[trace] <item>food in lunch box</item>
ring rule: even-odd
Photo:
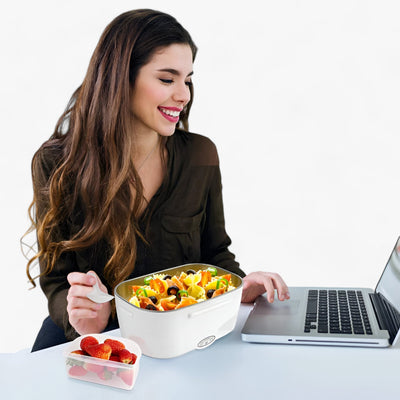
[[[140,286],[132,286],[133,294],[129,300],[130,303],[140,308],[158,311],[165,311],[174,310],[204,301],[208,299],[213,298],[236,288],[231,281],[231,274],[217,276],[217,269],[212,266],[206,269],[197,271],[189,270],[180,273],[179,275],[157,274],[144,278],[144,285]]]

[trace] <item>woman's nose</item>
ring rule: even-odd
[[[186,83],[181,83],[183,84],[176,85],[175,90],[173,96],[174,101],[178,102],[184,106],[189,102],[191,96],[190,92],[189,87]]]

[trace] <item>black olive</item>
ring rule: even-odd
[[[150,304],[147,304],[145,308],[149,310],[157,310],[157,309],[154,305]]]
[[[168,287],[167,291],[168,295],[176,295],[179,290],[179,288],[177,286],[173,285],[169,287]]]
[[[163,279],[164,280],[173,278],[170,276],[172,275],[166,275]]]
[[[197,273],[193,270],[190,269],[186,271],[186,274],[193,274]]]
[[[215,291],[214,289],[209,289],[207,292],[207,298],[211,298],[213,294]]]
[[[155,305],[157,302],[157,298],[154,296],[149,296],[149,298]]]

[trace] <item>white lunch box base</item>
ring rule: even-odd
[[[242,290],[242,282],[239,276],[232,274],[232,278],[237,288],[229,292],[214,298],[176,310],[164,311],[155,311],[143,309],[134,306],[118,294],[118,286],[116,290],[116,306],[121,335],[138,343],[144,355],[156,358],[170,358],[179,356],[195,349],[202,349],[210,345],[216,340],[232,331],[235,326],[240,305]],[[184,270],[188,268],[198,267],[197,269],[205,268],[209,265],[199,264],[189,264],[175,269]],[[231,273],[223,269],[218,268],[218,274]],[[132,285],[133,280],[137,284],[138,278],[124,282]],[[173,271],[173,268],[162,272]]]

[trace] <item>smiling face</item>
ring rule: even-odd
[[[141,135],[155,132],[163,136],[168,136],[172,135],[179,120],[179,115],[190,99],[190,92],[191,78],[193,66],[193,56],[190,46],[185,44],[172,44],[157,51],[153,56],[148,63],[143,66],[139,71],[132,91],[131,106],[134,118],[134,124],[135,134]]]

